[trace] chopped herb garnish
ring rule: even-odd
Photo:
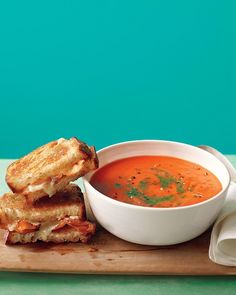
[[[177,192],[180,193],[184,193],[185,191],[184,187],[184,183],[182,179],[177,179],[169,174],[169,173],[163,170],[159,169],[158,172],[160,173],[156,174],[156,175],[160,182],[160,186],[165,189],[169,187],[171,184],[175,183]]]
[[[128,197],[136,197],[141,196],[139,195],[143,193],[139,192],[137,188],[133,187],[130,187],[132,188],[128,191],[127,192]]]
[[[114,184],[115,188],[121,188],[121,184],[120,183],[116,183]]]
[[[150,198],[151,197],[144,196],[145,201],[147,204],[154,205],[161,203],[162,202],[169,201],[174,197],[171,195],[167,195],[169,196],[159,197],[154,196]]]
[[[161,197],[155,196],[150,196],[152,197],[147,196],[136,188],[132,186],[130,190],[126,192],[129,198],[136,197],[138,198],[147,204],[152,205],[152,206],[160,203],[163,202],[171,200],[174,197],[171,195]]]
[[[161,187],[164,188],[168,188],[170,185],[171,184],[175,182],[175,179],[174,178],[170,176],[166,176],[156,175],[159,179]]]
[[[183,184],[182,180],[177,180],[176,183],[176,189],[178,193],[184,193],[185,192],[184,188],[184,184]]]
[[[146,180],[141,180],[139,183],[139,188],[143,191],[147,188],[148,184],[148,181]]]

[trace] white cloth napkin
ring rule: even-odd
[[[213,262],[224,265],[229,266],[236,266],[236,184],[232,183],[229,188],[226,200],[224,206],[217,219],[212,229],[209,251],[209,257]]]

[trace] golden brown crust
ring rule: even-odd
[[[13,192],[22,194],[26,196],[28,201],[32,203],[43,196],[52,195],[56,192],[62,189],[70,182],[73,181],[98,167],[98,159],[94,147],[89,147],[84,143],[74,137],[68,140],[61,139],[51,142],[33,151],[27,155],[13,163],[8,167],[6,177],[6,182]]]
[[[50,198],[48,197],[44,197],[38,200],[33,204],[28,203],[27,197],[19,194],[7,193],[0,198],[0,228],[8,229],[13,223],[19,220],[24,220],[35,223],[40,222],[44,222],[62,218],[66,216],[78,216],[79,219],[85,219],[85,208],[83,200],[83,195],[80,189],[77,185],[73,184],[69,184],[62,190],[58,192]]]
[[[29,154],[10,165],[7,170],[6,180],[13,193],[7,193],[0,198],[0,227],[8,231],[6,238],[6,243],[10,244],[21,243],[30,243],[39,241],[59,243],[66,242],[87,242],[95,232],[95,224],[86,220],[85,206],[82,193],[80,189],[76,184],[68,184],[73,181],[98,167],[98,159],[94,147],[90,147],[83,142],[74,137],[68,140],[61,139],[51,142],[35,150]]]
[[[82,232],[77,229],[75,229],[71,227],[66,227],[54,232],[50,232],[46,235],[42,237],[38,236],[37,231],[25,234],[21,234],[16,232],[7,232],[5,239],[6,244],[12,244],[21,243],[19,244],[33,243],[38,241],[49,242],[57,243],[72,242],[78,242],[87,243],[95,232],[96,227],[95,224],[85,221],[83,222],[87,225],[90,225],[86,228],[88,228],[86,232],[82,231]]]

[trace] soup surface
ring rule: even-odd
[[[212,197],[221,191],[222,185],[215,175],[203,167],[194,163],[178,158],[166,156],[136,156],[115,161],[104,166],[97,170],[92,177],[90,182],[98,191],[111,198],[123,202],[131,204],[149,207],[175,207],[191,205],[204,201]]]

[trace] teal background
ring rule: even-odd
[[[235,115],[236,93],[235,73],[236,65],[236,23],[235,18],[236,2],[212,0],[187,1],[137,1],[131,0],[91,1],[8,1],[0,2],[0,121],[1,127],[0,158],[15,158],[48,141],[62,137],[76,136],[99,148],[116,142],[137,139],[166,139],[180,141],[192,144],[205,144],[212,145],[227,154],[236,152],[236,138],[232,132],[236,122]]]
[[[134,0],[104,1],[69,1],[13,1],[9,0],[0,2],[0,131],[0,158],[16,158],[49,141],[61,137],[77,136],[81,139],[100,148],[116,142],[137,139],[164,139],[180,141],[192,144],[206,144],[214,146],[225,153],[236,153],[235,119],[236,95],[236,37],[236,2],[227,0],[169,1]],[[234,277],[157,277],[91,276],[0,273],[0,293],[9,294],[69,294],[73,293],[90,294],[102,293],[107,294],[128,294],[132,292],[154,294],[199,294],[199,290],[204,290],[204,294],[231,294],[235,293],[236,281]]]

